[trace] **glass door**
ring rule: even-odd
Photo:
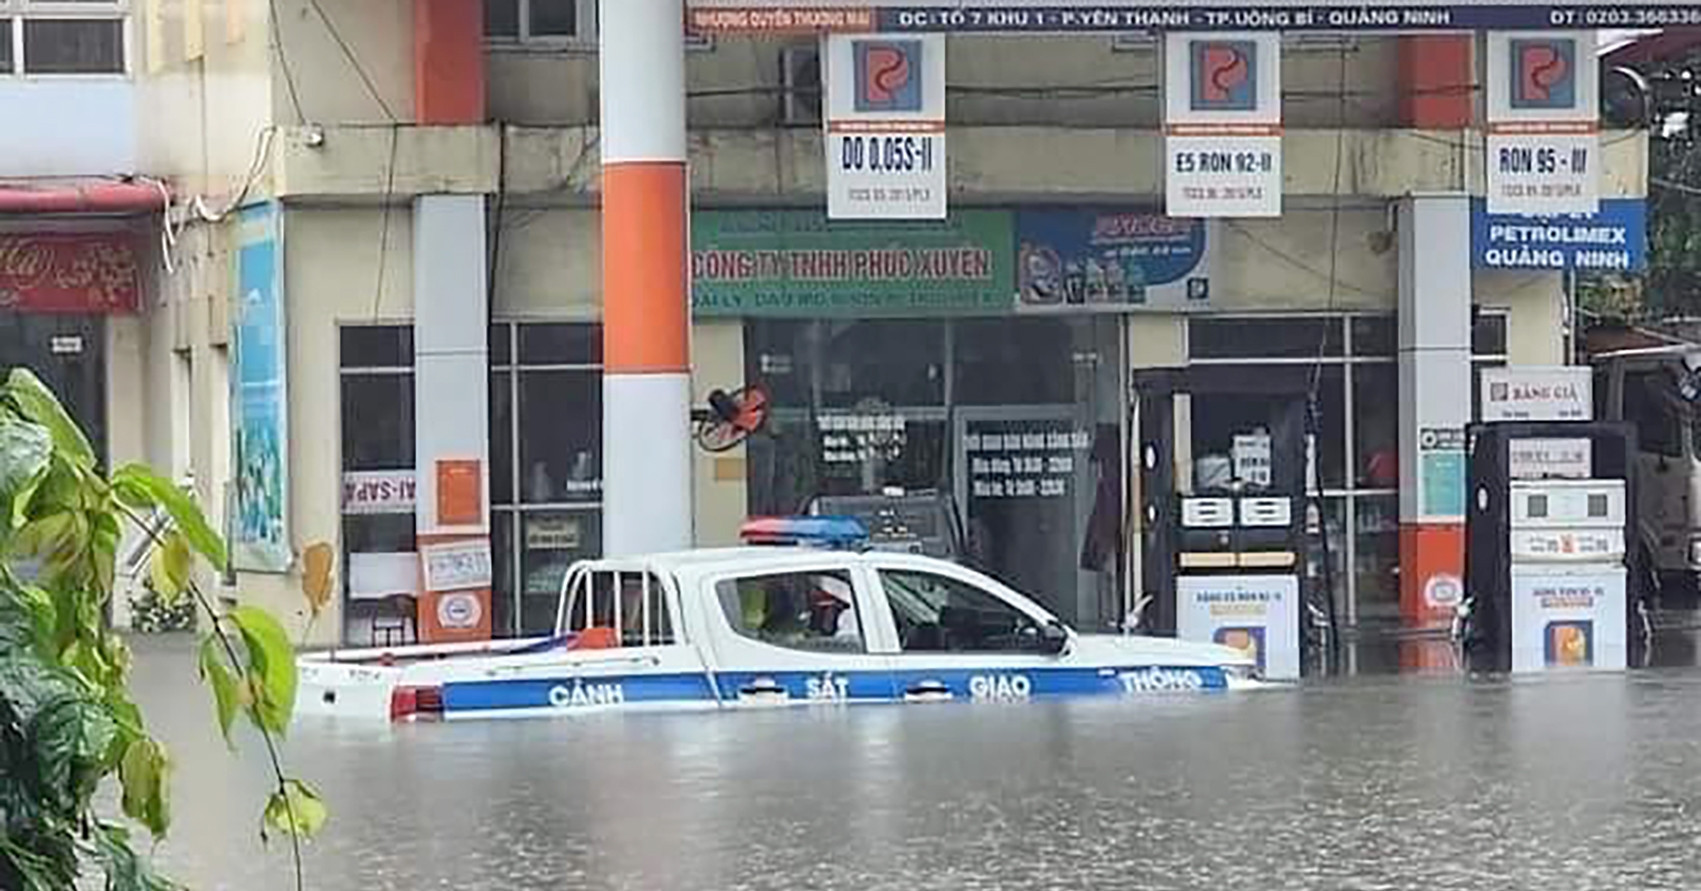
[[[1081,570],[1084,550],[1090,550],[1089,531],[1100,489],[1094,456],[1097,436],[1083,409],[1076,406],[963,407],[954,411],[956,502],[964,507],[968,562],[1039,602],[1075,627],[1096,626],[1102,617],[1099,573]]]

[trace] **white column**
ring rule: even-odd
[[[682,549],[692,544],[688,259],[685,88],[682,0],[602,0],[600,7],[601,116],[604,338],[603,428],[603,548],[607,556]]]
[[[414,292],[416,529],[422,554],[445,547],[489,550],[488,285],[484,197],[475,195],[423,195],[414,201]],[[485,639],[491,635],[490,587],[487,579],[482,584],[440,585],[422,596],[418,630],[423,640]]]
[[[1408,625],[1444,625],[1462,589],[1466,483],[1463,429],[1470,422],[1472,377],[1470,372],[1471,326],[1470,203],[1466,194],[1406,197],[1398,206],[1399,250],[1398,270],[1401,616]]]

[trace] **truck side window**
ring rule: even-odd
[[[1635,425],[1640,451],[1678,458],[1682,452],[1681,426],[1670,396],[1673,385],[1669,376],[1662,370],[1629,371],[1624,376],[1623,418]]]
[[[842,570],[814,570],[802,572],[779,573],[722,580],[716,584],[717,599],[732,630],[741,636],[775,646],[811,652],[861,653],[865,648],[850,575]]]
[[[990,593],[954,579],[929,573],[901,570],[882,570],[879,575],[895,622],[902,652],[1015,652],[1032,651],[1032,636],[1022,633],[1035,624],[1029,616]]]

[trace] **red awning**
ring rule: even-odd
[[[151,182],[111,180],[31,180],[27,181],[0,181],[0,215],[94,214],[107,215],[127,215],[162,212],[166,207],[167,194],[161,187]]]

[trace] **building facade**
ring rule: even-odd
[[[1420,399],[1465,400],[1463,378],[1438,398],[1401,365],[1427,349],[1432,307],[1445,307],[1453,369],[1564,363],[1566,286],[1561,272],[1472,268],[1472,196],[1483,193],[1477,36],[1292,34],[1284,43],[1285,203],[1280,219],[1181,221],[1164,217],[1159,43],[1141,36],[950,36],[947,65],[951,216],[942,223],[827,223],[817,39],[687,35],[692,400],[758,382],[773,398],[768,427],[729,452],[692,451],[691,524],[697,544],[730,544],[747,515],[801,511],[821,497],[931,493],[953,507],[964,552],[1085,628],[1117,624],[1157,572],[1138,456],[1160,410],[1172,432],[1171,485],[1185,492],[1228,458],[1237,436],[1262,431],[1278,440],[1268,460],[1306,465],[1305,486],[1321,499],[1330,584],[1345,622],[1366,629],[1423,619],[1418,530],[1402,531],[1401,499],[1414,489]],[[147,307],[123,322],[135,348],[111,386],[134,386],[150,417],[134,453],[191,474],[204,504],[222,505],[240,555],[233,590],[307,623],[296,558],[315,541],[338,548],[341,597],[309,631],[313,640],[364,643],[465,629],[517,635],[549,628],[565,566],[602,546],[604,456],[640,445],[605,439],[598,23],[590,0],[189,0],[130,8],[139,167],[171,183],[171,266],[153,262]],[[455,547],[490,540],[491,596],[473,605],[421,600],[420,549]],[[1645,135],[1629,129],[1603,135],[1603,197],[1636,202],[1646,194]],[[1153,370],[1170,375],[1164,401],[1150,401]],[[1022,440],[1043,443],[1038,458],[1003,453]]]

